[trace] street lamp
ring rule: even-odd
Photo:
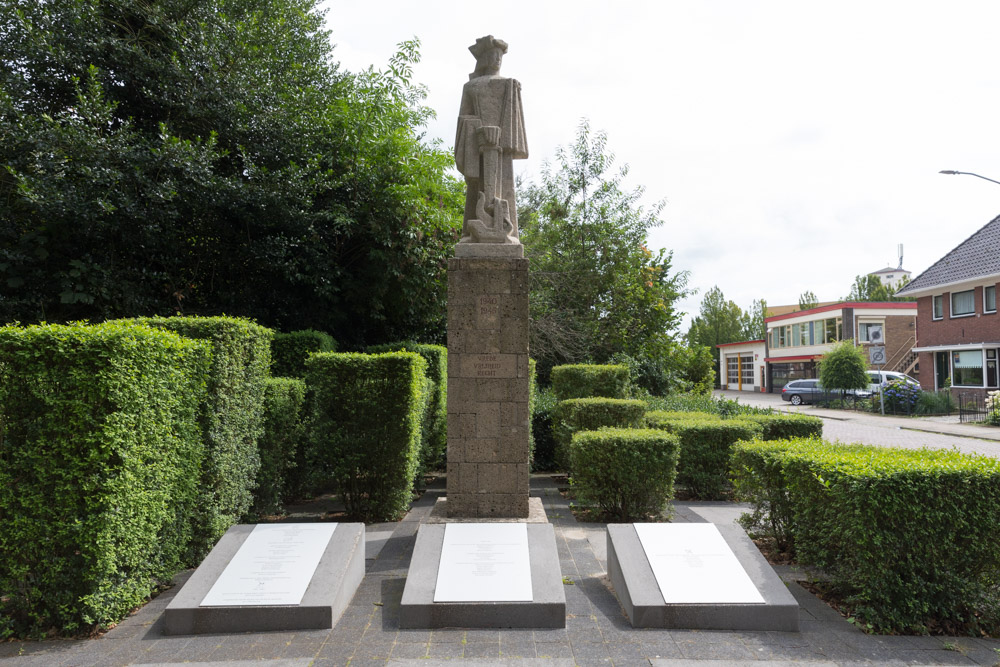
[[[943,170],[938,172],[941,174],[952,175],[971,175],[1000,185],[1000,181],[995,180],[981,175],[969,172],[958,171],[950,170]]]

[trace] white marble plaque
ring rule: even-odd
[[[201,602],[199,606],[259,606],[296,605],[300,603],[336,527],[336,523],[289,523],[285,524],[257,524]]]
[[[446,524],[433,602],[488,602],[529,601],[533,599],[526,523],[457,523]]]
[[[764,604],[764,599],[715,525],[710,523],[691,523],[687,524],[633,524],[665,602],[683,604]]]

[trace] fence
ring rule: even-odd
[[[992,400],[979,394],[970,394],[960,393],[958,397],[958,410],[961,423],[976,423],[985,422],[995,425],[1000,425],[1000,400]]]

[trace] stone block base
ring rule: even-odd
[[[533,598],[531,602],[433,602],[445,531],[446,524],[422,524],[419,529],[405,584],[400,610],[400,628],[565,628],[566,603],[553,526],[547,523],[528,523],[527,528],[532,590]]]
[[[335,529],[299,605],[203,607],[199,605],[253,529],[254,525],[237,525],[230,528],[169,604],[164,613],[164,634],[170,635],[280,631],[332,628],[352,599],[364,575],[365,559],[365,529],[362,523],[339,523]]]
[[[634,628],[662,628],[751,631],[799,631],[799,607],[793,596],[740,526],[717,524],[717,528],[764,599],[764,604],[666,604],[633,524],[609,524],[608,529],[608,576],[620,602]]]

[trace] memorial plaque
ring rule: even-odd
[[[329,523],[257,524],[201,602],[199,606],[267,606],[300,604],[316,569],[337,525]]]
[[[689,524],[633,524],[665,602],[669,604],[765,604],[764,599],[715,525],[693,523]]]
[[[446,525],[434,595],[434,602],[492,602],[533,601],[529,556],[527,528],[525,523],[460,523]]]

